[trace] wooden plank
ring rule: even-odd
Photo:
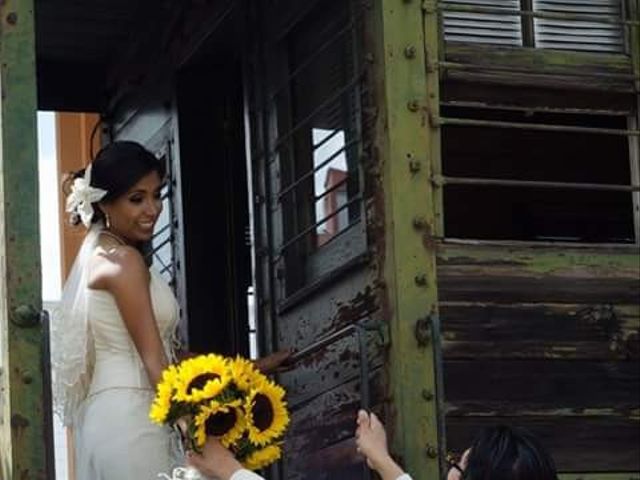
[[[512,47],[503,47],[447,43],[445,49],[446,64],[440,68],[445,70],[446,77],[455,80],[479,81],[489,83],[541,87],[560,87],[575,90],[600,90],[626,92],[633,91],[633,67],[629,57],[623,54],[607,54]]]
[[[553,304],[514,304],[506,305],[491,303],[454,303],[440,303],[444,354],[447,359],[480,359],[497,358],[623,360],[640,358],[640,305],[583,304],[577,305]]]
[[[544,49],[531,49],[512,47],[476,45],[450,43],[445,46],[445,58],[450,61],[468,64],[482,65],[499,65],[512,66],[540,73],[549,73],[570,75],[576,73],[581,74],[630,75],[634,71],[631,60],[628,55],[569,51],[551,51]]]
[[[566,90],[543,88],[537,85],[525,88],[515,85],[494,85],[474,83],[471,89],[468,82],[457,82],[447,77],[442,86],[442,98],[444,102],[473,102],[486,105],[508,105],[526,108],[537,108],[552,107],[561,109],[594,110],[610,111],[616,113],[631,114],[633,111],[634,93],[605,92],[600,95],[594,96],[591,92],[573,91],[568,96]]]
[[[447,421],[447,445],[451,451],[461,453],[470,445],[474,437],[482,428],[499,424],[516,425],[526,428],[536,434],[550,451],[559,471],[574,472],[604,472],[619,471],[640,472],[640,457],[636,446],[640,444],[640,430],[637,420],[602,418],[570,418],[537,417],[527,418],[517,417],[485,418],[452,418]]]
[[[540,361],[536,360],[481,360],[471,361],[453,360],[444,362],[445,394],[448,416],[524,416],[574,417],[587,416],[613,417],[638,420],[640,413],[640,403],[638,397],[640,390],[640,371],[636,361],[616,362],[557,360]]]
[[[637,304],[640,287],[640,263],[637,248],[601,248],[597,249],[544,246],[525,246],[461,245],[441,244],[438,253],[438,276],[440,301],[448,302],[453,301],[506,303],[531,303],[535,302],[554,303]]]

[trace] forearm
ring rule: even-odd
[[[385,458],[380,461],[375,465],[375,469],[383,480],[396,480],[404,474],[404,472],[390,456]]]

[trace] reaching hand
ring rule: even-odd
[[[288,368],[287,362],[293,353],[293,349],[285,349],[273,353],[267,356],[255,360],[255,365],[263,374],[268,374]]]
[[[379,473],[383,480],[394,480],[404,473],[400,467],[395,463],[389,454],[384,426],[375,414],[360,410],[357,417],[357,428],[355,433],[358,452],[365,456],[368,466]]]

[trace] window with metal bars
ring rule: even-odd
[[[625,26],[630,24],[626,19],[626,0],[442,0],[440,3],[445,41],[504,46],[518,46],[565,50],[612,53],[625,53]]]
[[[151,243],[151,247],[148,254],[156,268],[174,290],[177,291],[177,265],[178,267],[175,237],[175,229],[177,224],[174,191],[174,186],[173,171],[169,153],[163,153],[159,159],[167,165],[167,179],[161,193],[162,203],[162,211],[157,221],[155,231]]]
[[[362,208],[359,166],[358,162],[360,146],[359,102],[362,82],[358,64],[357,22],[352,14],[350,2],[321,2],[293,27],[278,43],[279,68],[273,99],[277,133],[271,141],[272,157],[277,173],[273,200],[281,216],[281,240],[275,260],[279,278],[283,281],[283,298],[348,264],[365,250],[364,228],[361,224]]]
[[[442,105],[442,176],[437,183],[443,188],[444,232],[448,238],[596,243],[633,243],[638,241],[638,134],[636,114],[590,109],[517,107],[502,105],[480,108],[453,102]]]

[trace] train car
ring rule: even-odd
[[[354,450],[354,415],[361,406],[381,413],[387,425],[394,454],[415,479],[443,478],[448,453],[460,454],[483,425],[521,425],[535,432],[551,450],[563,479],[640,479],[640,95],[640,9],[637,0],[191,0],[180,2],[140,0],[6,0],[0,3],[1,121],[0,165],[1,355],[0,438],[5,478],[53,478],[46,315],[41,312],[38,246],[48,235],[38,231],[35,117],[37,110],[98,114],[93,136],[104,143],[128,138],[142,143],[170,166],[165,206],[151,254],[180,299],[183,337],[191,350],[249,354],[249,335],[256,334],[261,354],[293,346],[293,369],[280,375],[293,416],[282,461],[267,474],[274,479],[352,479],[372,476]]]

